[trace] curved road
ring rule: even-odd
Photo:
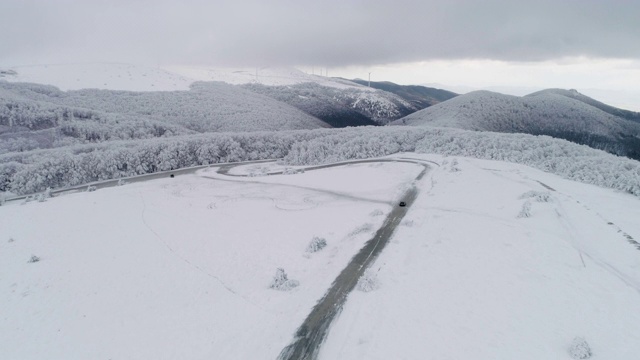
[[[355,287],[359,279],[382,251],[417,197],[418,189],[415,184],[402,194],[400,200],[406,203],[405,207],[395,206],[376,233],[350,261],[334,281],[323,297],[318,302],[297,330],[292,343],[283,349],[277,360],[313,360],[317,359],[321,346],[327,336],[330,325],[341,311],[349,294]],[[234,175],[228,173],[232,168],[243,165],[271,162],[276,161],[272,159],[237,163],[207,165],[143,175],[121,179],[128,183],[141,182],[178,175],[190,174],[205,168],[218,168],[217,173],[228,176],[239,177],[246,177],[246,175]],[[310,171],[355,164],[387,162],[396,162],[416,164],[425,167],[413,181],[421,180],[429,169],[427,162],[437,164],[429,161],[407,158],[395,159],[372,159],[351,161],[308,167],[304,171]],[[52,195],[85,190],[90,186],[100,189],[119,185],[120,179],[116,179],[74,186],[51,191]],[[6,202],[27,199],[26,195],[7,199]],[[280,171],[265,175],[276,175],[284,173]]]

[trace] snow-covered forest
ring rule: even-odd
[[[404,152],[430,153],[507,161],[530,166],[574,180],[620,190],[640,197],[640,162],[562,140],[544,136],[469,131],[443,128],[387,127],[360,127],[356,128],[295,131],[203,134],[178,137],[71,146],[50,150],[38,150],[0,155],[0,190],[23,194],[39,192],[49,188],[56,188],[198,165],[250,160],[283,158],[284,163],[292,165],[306,165],[375,157]]]
[[[362,87],[347,87],[341,88],[325,86],[314,83],[304,83],[286,86],[267,86],[259,84],[247,84],[242,87],[270,97],[293,106],[330,124],[335,127],[366,125],[385,124],[421,109],[398,96],[389,92]]]
[[[308,129],[328,127],[326,123],[293,107],[265,96],[235,86],[222,83],[194,83],[189,91],[151,92],[135,92],[91,89],[64,92],[52,86],[34,84],[0,82],[0,139],[4,140],[0,146],[0,153],[5,152],[48,148],[85,143],[95,143],[114,140],[139,139],[200,133],[204,132]]]
[[[614,154],[640,159],[640,124],[608,113],[583,101],[553,92],[542,92],[522,97],[511,96],[487,91],[476,91],[447,101],[409,115],[395,122],[394,125],[404,125],[450,127],[479,131],[489,131],[511,133],[523,133],[554,136],[607,151]]]

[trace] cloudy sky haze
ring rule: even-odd
[[[195,65],[244,67],[273,66],[321,67],[331,69],[331,75],[374,72],[377,76],[390,74],[387,79],[405,83],[447,82],[472,85],[510,83],[514,80],[523,81],[522,86],[543,86],[553,79],[581,79],[594,87],[634,87],[629,83],[640,83],[638,71],[640,56],[640,1],[634,0],[484,0],[426,0],[418,1],[340,0],[311,1],[303,0],[258,1],[194,0],[189,1],[145,0],[1,0],[0,5],[0,66],[55,63],[98,62],[123,62],[170,65]],[[530,71],[530,76],[513,76],[517,71]],[[458,81],[456,74],[464,77],[468,81]]]

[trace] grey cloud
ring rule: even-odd
[[[362,65],[440,59],[459,59],[474,58],[517,61],[538,61],[570,56],[640,58],[640,2],[620,0],[528,0],[490,0],[360,1],[356,0],[298,1],[180,1],[62,0],[58,1],[4,0],[0,3],[0,63],[24,63],[110,61],[159,63],[238,65],[315,65],[330,66]]]

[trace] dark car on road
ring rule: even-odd
[[[399,205],[401,207],[405,207],[406,205],[406,203],[404,202],[400,202]]]

